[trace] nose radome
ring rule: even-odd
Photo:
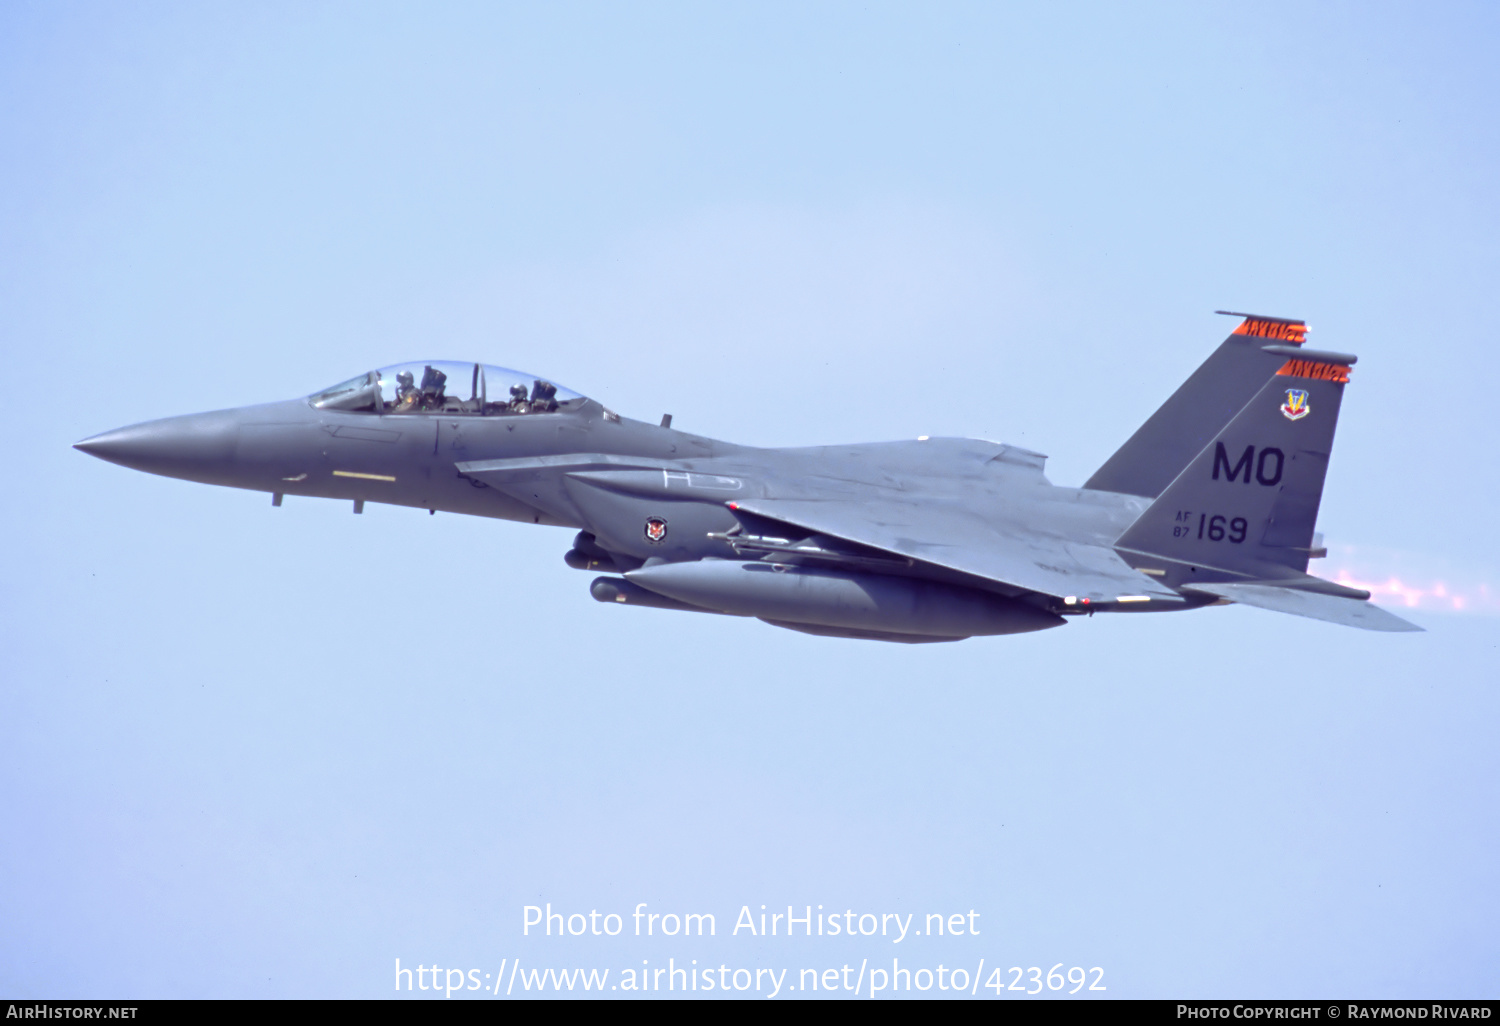
[[[128,457],[134,444],[140,440],[142,433],[137,426],[112,430],[95,435],[74,444],[74,448],[102,459],[117,461]]]
[[[231,410],[162,419],[105,432],[75,443],[74,448],[101,459],[137,470],[169,476],[201,480],[223,470],[233,458],[237,435],[237,421]]]

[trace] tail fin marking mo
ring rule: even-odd
[[[1151,554],[1197,566],[1222,569],[1261,578],[1274,577],[1288,569],[1305,572],[1313,545],[1314,530],[1343,391],[1350,372],[1348,356],[1303,351],[1295,358],[1286,358],[1277,372],[1116,542],[1116,547]]]

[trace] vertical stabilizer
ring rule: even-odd
[[[1300,347],[1308,329],[1301,320],[1232,313],[1244,319],[1221,345],[1085,484],[1086,488],[1155,498],[1258,391],[1286,358],[1262,349],[1268,342]]]
[[[1196,566],[1228,570],[1266,580],[1306,570],[1342,396],[1355,357],[1342,354],[1312,352],[1274,344],[1265,349],[1283,362],[1279,370],[1119,539],[1115,547],[1160,556]]]

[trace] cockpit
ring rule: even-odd
[[[578,407],[585,401],[583,396],[541,378],[513,370],[488,365],[443,361],[427,361],[392,366],[369,372],[312,395],[308,400],[314,408],[393,415],[427,414],[489,416],[545,414]]]

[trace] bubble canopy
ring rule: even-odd
[[[311,395],[308,400],[314,408],[390,415],[412,415],[427,414],[492,416],[549,413],[576,407],[585,397],[544,379],[518,371],[484,364],[447,361],[419,361],[376,369]]]

